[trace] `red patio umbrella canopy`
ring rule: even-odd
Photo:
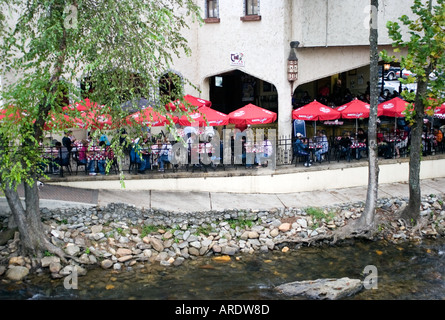
[[[340,112],[323,104],[316,101],[314,101],[304,106],[294,110],[292,113],[293,119],[302,120],[314,121],[318,121],[335,120],[340,118],[341,116]]]
[[[225,114],[206,106],[203,106],[194,111],[188,114],[192,121],[185,115],[180,117],[178,123],[183,126],[187,126],[196,125],[196,121],[198,124],[198,126],[216,126],[225,125],[229,124],[229,116]]]
[[[434,116],[434,117],[442,119],[445,119],[445,103],[435,109]]]
[[[370,106],[369,104],[357,99],[355,99],[350,102],[344,105],[337,108],[336,110],[340,112],[341,113],[341,117],[345,119],[353,119],[368,118],[370,113]],[[381,110],[378,110],[378,116],[381,116]]]
[[[404,111],[405,113],[406,108],[409,103],[397,97],[392,99],[385,102],[378,104],[378,108],[383,116],[396,117],[405,117]]]
[[[20,111],[18,110],[14,110],[14,106],[11,105],[7,107],[0,110],[0,120],[3,120],[4,118],[11,119],[9,120],[13,119],[15,121],[19,120],[21,117]]]
[[[81,128],[104,129],[112,129],[118,126],[118,123],[113,123],[112,118],[110,114],[108,114],[107,107],[100,105],[99,106],[97,102],[93,102],[87,98],[82,101],[75,103],[75,106],[70,105],[63,108],[64,111],[71,110],[75,110],[80,112],[80,117],[76,117],[70,120]]]
[[[166,124],[170,124],[170,121],[168,117],[160,114],[159,112],[154,111],[154,109],[150,106],[134,113],[127,117],[127,123],[131,125],[134,120],[137,123],[145,125],[152,127],[157,126],[163,126]],[[173,117],[169,115],[176,124],[177,121],[177,117]]]
[[[68,115],[64,114],[63,113],[62,117],[57,117],[53,115],[51,115],[51,119],[45,123],[44,127],[45,128],[43,129],[48,131],[55,127],[59,129],[65,129],[70,128],[74,126],[74,124],[72,120]]]
[[[252,104],[247,105],[230,113],[229,114],[229,122],[233,124],[240,125],[246,125],[265,124],[274,122],[277,118],[277,113],[262,108]]]
[[[200,107],[205,106],[210,108],[212,104],[210,101],[190,95],[184,95],[184,100],[192,106],[196,107]],[[186,106],[178,100],[171,102],[166,105],[166,109],[169,111],[175,111],[178,106],[182,111],[186,111],[188,110],[187,106]]]

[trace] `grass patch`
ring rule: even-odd
[[[235,229],[238,226],[243,229],[247,227],[251,228],[252,227],[254,223],[253,220],[245,219],[230,219],[225,221],[228,222],[231,228],[231,229]]]
[[[141,232],[141,236],[142,238],[152,233],[157,232],[160,228],[159,226],[151,225],[146,225],[142,228]]]
[[[321,220],[325,219],[325,221],[328,221],[334,218],[335,217],[335,213],[333,212],[329,212],[326,214],[323,209],[319,208],[309,207],[304,211],[313,218],[317,220]]]

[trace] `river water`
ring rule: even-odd
[[[363,272],[367,265],[375,265],[377,272],[377,289],[365,289],[348,300],[400,300],[404,299],[419,300],[429,299],[438,300],[445,299],[445,238],[414,243],[391,244],[383,241],[373,242],[356,242],[334,246],[306,247],[291,250],[285,253],[278,251],[231,257],[230,261],[222,262],[215,261],[212,257],[202,257],[195,260],[187,260],[179,267],[163,267],[157,264],[149,264],[120,271],[104,270],[97,268],[88,271],[87,275],[78,278],[77,289],[65,289],[63,279],[51,280],[49,274],[28,277],[26,281],[19,283],[0,281],[0,299],[35,299],[40,300],[57,299],[107,300],[111,299],[128,300],[225,300],[266,300],[305,299],[285,297],[274,290],[274,286],[293,281],[348,277],[364,280],[367,274]]]

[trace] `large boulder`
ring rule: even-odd
[[[12,266],[6,273],[6,277],[11,280],[18,281],[19,281],[26,277],[29,273],[29,272],[28,268],[21,266]]]
[[[355,294],[362,290],[363,286],[362,281],[358,279],[352,279],[346,277],[339,279],[321,279],[305,281],[297,281],[281,285],[275,288],[285,295],[296,296],[304,296],[310,299],[327,300],[338,300]]]

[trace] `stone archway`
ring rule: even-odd
[[[250,103],[254,104],[261,107],[278,113],[278,94],[277,90],[273,84],[236,69],[208,77],[209,93],[209,100],[212,101],[212,107],[217,110],[227,114]]]

